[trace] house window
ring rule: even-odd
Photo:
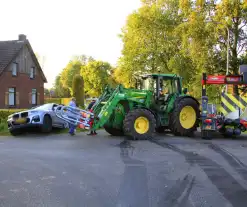
[[[8,100],[9,106],[15,106],[15,100],[16,102],[15,97],[16,92],[15,88],[9,88],[9,98],[8,96],[9,102]]]
[[[30,74],[30,78],[33,79],[34,79],[35,75],[35,68],[33,67],[31,67]]]
[[[32,105],[36,105],[37,103],[37,90],[36,89],[32,89]]]
[[[12,66],[12,76],[17,76],[17,63],[13,63]]]

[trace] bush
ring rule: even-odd
[[[8,134],[8,129],[7,122],[8,116],[14,113],[19,112],[24,110],[26,109],[0,109],[0,135],[4,135]]]
[[[17,112],[23,111],[25,109],[10,109],[10,110],[8,109],[4,110],[6,109],[1,109],[0,112],[0,122],[6,122],[9,115],[10,115]]]
[[[7,131],[8,133],[8,127],[6,122],[1,122],[0,120],[0,135],[3,135],[6,133]],[[5,132],[5,133],[4,133],[4,132]],[[2,133],[3,133],[3,134],[2,134]]]
[[[62,104],[62,102],[61,98],[45,98],[44,102],[47,103],[51,103]]]
[[[83,79],[80,75],[76,75],[76,77],[75,75],[72,83],[72,87],[73,95],[76,99],[77,104],[81,107],[84,107],[84,83]]]

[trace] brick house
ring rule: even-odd
[[[44,85],[47,81],[45,76],[37,59],[30,44],[25,35],[19,35],[19,39],[10,41],[0,41],[0,108],[16,108],[25,109],[33,107],[31,106],[39,105],[44,103]]]

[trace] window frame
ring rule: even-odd
[[[37,104],[37,96],[38,92],[37,94],[37,89],[32,89],[31,92],[31,102],[32,106],[36,106]],[[35,103],[33,103],[33,94],[35,94]],[[35,90],[35,92],[32,91]]]
[[[16,107],[16,87],[9,87],[8,90],[8,106],[12,108]],[[14,94],[14,105],[10,105],[10,94]],[[14,89],[14,92],[11,92],[10,89]]]
[[[14,62],[11,64],[11,72],[13,77],[16,77],[18,74],[18,63]],[[13,74],[13,70],[15,64],[16,68],[16,74]]]
[[[31,67],[30,70],[30,79],[35,79],[35,67]]]

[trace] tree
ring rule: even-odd
[[[229,72],[233,74],[238,74],[239,62],[240,55],[246,50],[247,42],[247,35],[246,30],[247,18],[246,1],[236,0],[235,1],[229,0],[220,1],[208,0],[199,0],[195,1],[185,0],[180,0],[181,9],[183,12],[184,19],[188,20],[183,25],[183,30],[178,32],[183,35],[184,50],[186,49],[190,53],[190,57],[196,64],[197,69],[200,74],[203,69],[209,73],[226,73],[226,61],[228,34],[228,29],[230,34],[230,45]],[[235,87],[235,93],[238,93],[237,87]],[[197,51],[199,47],[201,51]]]
[[[122,52],[122,56],[119,62],[118,68],[114,73],[114,79],[119,82],[127,86],[133,86],[134,82],[133,77],[135,73],[149,73],[151,72],[174,73],[178,74],[184,78],[184,85],[193,90],[194,94],[199,97],[201,92],[201,83],[200,83],[202,72],[214,74],[226,72],[227,26],[230,31],[230,73],[238,73],[239,64],[241,56],[246,50],[247,44],[246,28],[247,20],[247,2],[239,0],[234,1],[228,0],[221,1],[207,0],[142,0],[142,6],[128,17],[126,24],[123,29],[121,36],[124,46]],[[220,89],[212,86],[207,90],[212,92],[211,99],[212,100],[221,95],[215,92]],[[121,78],[117,77],[121,74]]]
[[[49,97],[50,95],[49,89],[45,88],[44,91],[44,95]]]
[[[126,65],[132,73],[138,69],[144,72],[151,72],[153,73],[158,71],[169,73],[173,71],[169,67],[168,63],[170,59],[178,50],[177,46],[179,39],[173,34],[173,30],[180,21],[180,18],[178,14],[178,3],[171,2],[167,2],[166,6],[169,6],[169,10],[164,10],[164,4],[166,3],[161,4],[153,3],[156,1],[145,1],[142,7],[140,8],[132,14],[128,16],[127,22],[125,26],[122,30],[121,38],[122,38],[124,45],[122,52],[123,56],[122,61],[124,61]]]
[[[88,62],[93,61],[93,59],[92,57],[88,57],[84,55],[80,55],[82,56],[74,56],[63,70],[61,74],[61,82],[64,88],[68,88],[70,90],[71,94],[73,93],[72,88],[72,84],[74,76],[81,74],[80,73],[81,67],[86,65]]]
[[[94,96],[98,97],[99,96],[103,93],[104,88],[109,84],[111,85],[113,82],[111,76],[112,67],[111,66],[109,63],[101,61],[90,61],[86,66],[82,66],[81,69],[81,73],[80,73],[83,78],[84,81],[85,91],[86,94],[94,97]]]
[[[69,89],[71,94],[73,93],[72,86],[73,79],[75,76],[80,74],[80,69],[82,65],[81,62],[77,61],[72,61],[65,67],[67,68],[64,68],[61,74],[61,76],[60,80],[62,84],[62,85],[64,88],[68,88]]]
[[[75,75],[73,79],[72,89],[73,91],[73,95],[76,99],[76,101],[79,106],[84,108],[84,83],[83,78],[79,75]]]
[[[61,79],[61,75],[59,74],[60,75],[56,76],[55,82],[53,88],[53,89],[55,93],[56,97],[63,98],[67,98],[71,96],[70,91],[68,88],[63,87],[63,86],[60,79]]]
[[[242,54],[246,51],[247,45],[247,31],[246,33],[247,25],[247,1],[237,0],[234,1],[230,0],[225,0],[220,2],[217,6],[214,18],[214,22],[215,21],[222,23],[218,25],[218,36],[221,42],[220,42],[226,49],[227,41],[227,32],[226,27],[229,29],[230,33],[230,73],[234,74],[238,74],[240,59]],[[238,88],[236,85],[234,88],[234,93],[238,95]]]
[[[164,73],[176,73],[182,76],[185,80],[185,85],[190,86],[195,80],[195,64],[187,53],[182,50],[182,38],[177,29],[182,22],[183,18],[179,8],[179,1],[175,0],[161,0],[157,1],[153,0],[142,0],[143,4],[141,8],[129,15],[127,22],[120,36],[122,38],[124,46],[122,52],[122,56],[119,62],[119,66],[114,75],[115,79],[129,87],[134,86],[134,75],[145,73],[155,73],[159,72]],[[118,74],[122,74],[121,78],[118,78]]]

